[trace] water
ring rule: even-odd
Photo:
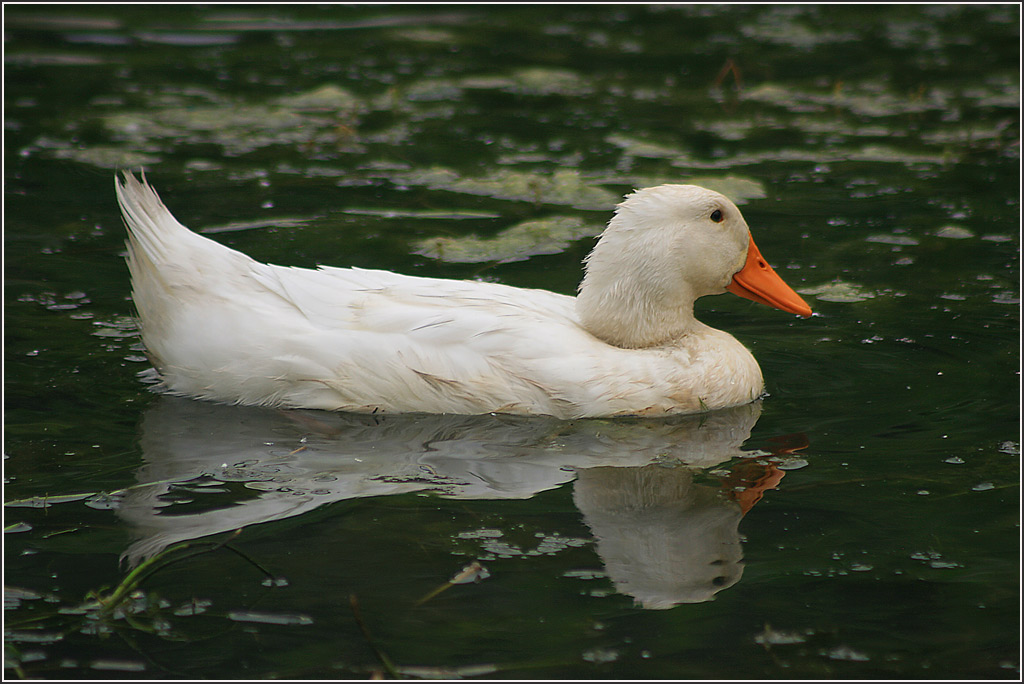
[[[5,674],[47,678],[430,677],[537,678],[1019,678],[1019,9],[1015,6],[937,6],[527,7],[5,7]],[[819,314],[803,321],[731,296],[703,299],[698,315],[752,347],[771,396],[747,408],[673,421],[561,421],[502,417],[351,416],[224,407],[154,395],[144,380],[148,364],[135,332],[111,175],[119,167],[143,168],[181,221],[263,261],[300,266],[353,265],[574,292],[583,258],[617,198],[634,187],[687,180],[718,188],[737,199],[767,258]]]

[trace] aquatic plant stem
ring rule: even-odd
[[[357,596],[354,594],[349,594],[349,601],[355,620],[367,642],[388,674],[393,678],[401,678],[391,659],[377,646],[365,623],[362,618]]]

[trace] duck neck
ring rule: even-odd
[[[672,284],[671,295],[648,275],[641,280],[634,273],[620,273],[612,278],[594,276],[594,269],[590,268],[582,281],[576,303],[577,312],[581,325],[590,333],[612,345],[625,348],[644,348],[662,345],[682,337],[704,326],[694,318],[693,308],[694,297],[688,288],[681,290],[678,282]]]

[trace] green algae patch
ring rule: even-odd
[[[299,110],[351,111],[363,109],[363,102],[349,91],[334,84],[326,84],[312,90],[294,95],[277,98],[274,102],[277,107]]]
[[[648,158],[683,158],[687,156],[683,150],[675,147],[616,133],[608,136],[605,141],[619,148],[628,156]]]
[[[401,219],[432,220],[477,220],[502,218],[498,213],[455,209],[444,209],[426,210],[366,207],[349,207],[342,210],[344,214],[359,215],[390,219],[397,218]]]
[[[836,280],[832,282],[815,287],[798,289],[798,292],[803,295],[813,296],[822,301],[845,303],[856,303],[873,298],[877,295],[868,291],[858,284]]]
[[[483,177],[471,178],[463,177],[451,170],[438,167],[399,174],[391,177],[392,182],[407,185],[425,186],[431,189],[491,197],[497,199],[526,201],[535,204],[553,204],[585,210],[609,210],[620,201],[621,197],[586,180],[576,170],[559,170],[549,175],[502,169]]]
[[[540,67],[529,67],[511,71],[507,74],[490,74],[450,78],[423,79],[410,84],[400,91],[408,101],[443,101],[460,99],[466,91],[497,91],[520,96],[581,96],[590,94],[594,89],[579,73],[570,70]]]
[[[721,193],[738,205],[744,204],[754,199],[764,199],[767,195],[764,185],[756,180],[740,176],[729,175],[727,176],[701,176],[685,177],[676,179],[656,177],[637,177],[633,179],[635,188],[639,189],[666,184],[683,184],[700,186]]]
[[[467,263],[497,262],[504,263],[525,260],[534,256],[561,253],[575,240],[598,235],[604,226],[585,223],[578,218],[569,216],[553,216],[547,218],[522,222],[502,231],[489,238],[481,238],[475,235],[460,237],[435,237],[420,241],[416,246],[415,253],[430,258],[448,262]]]
[[[89,147],[81,147],[70,143],[65,147],[58,147],[52,150],[52,157],[59,159],[67,159],[101,168],[112,169],[133,168],[156,164],[162,161],[161,157],[125,147],[106,145],[101,145]]]
[[[145,111],[118,112],[102,117],[103,124],[115,138],[133,146],[152,146],[156,144],[217,144],[229,155],[240,155],[273,145],[293,145],[314,143],[344,145],[352,135],[349,125],[363,108],[361,101],[341,87],[329,84],[306,92],[279,98],[263,104],[248,103],[201,91],[168,97],[168,105]]]
[[[470,76],[457,81],[458,86],[464,89],[498,90],[514,94],[542,96],[553,95],[564,95],[571,96],[588,94],[591,88],[579,74],[570,70],[539,67],[528,67],[512,71],[509,75],[489,76]]]
[[[697,185],[723,194],[736,204],[740,205],[756,199],[764,199],[767,195],[764,185],[759,181],[739,175],[713,176],[689,176],[682,174],[676,176],[610,176],[598,178],[592,178],[591,182],[597,185],[608,185],[627,186],[635,190],[669,184]],[[615,203],[621,202],[621,197],[617,197]]]

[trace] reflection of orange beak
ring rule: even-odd
[[[808,304],[778,276],[762,256],[751,235],[746,262],[742,270],[735,274],[727,290],[737,295],[778,309],[805,317],[811,316],[812,311]]]

